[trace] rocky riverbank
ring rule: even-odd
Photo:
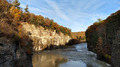
[[[120,67],[120,56],[119,58],[120,54],[120,48],[119,50],[120,46],[119,43],[120,43],[119,39],[120,35],[119,37],[120,31],[119,33],[120,29],[120,10],[118,11],[117,12],[112,14],[106,19],[95,23],[89,27],[88,28],[86,32],[86,39],[88,44],[88,48],[89,50],[94,52],[98,54],[97,55],[98,59],[100,59],[112,64],[113,67]]]
[[[32,67],[32,58],[31,60],[32,55],[26,53],[25,49],[19,45],[15,43],[12,41],[10,41],[12,40],[5,37],[0,37],[0,67]]]
[[[73,42],[75,41],[71,40],[71,37],[67,35],[65,35],[62,33],[59,34],[54,31],[48,30],[48,29],[46,30],[42,27],[36,27],[32,24],[30,24],[23,22],[20,26],[19,24],[18,30],[19,30],[18,34],[15,34],[18,32],[14,31],[15,32],[17,32],[13,34],[12,35],[7,33],[8,32],[4,30],[0,32],[1,36],[0,37],[0,67],[32,67],[32,63],[31,59],[33,49],[35,51],[39,51],[43,50],[47,48],[51,49],[55,49],[54,48],[50,46],[56,46],[58,48],[64,46],[68,44],[73,44]],[[18,35],[22,34],[21,35],[21,36]],[[12,30],[11,32],[13,32]]]
[[[71,44],[74,42],[71,39],[70,34],[71,36],[71,30],[69,28],[65,27],[62,26],[57,24],[53,19],[45,18],[44,17],[40,15],[36,15],[28,11],[28,9],[27,7],[25,11],[23,10],[22,12],[22,9],[18,0],[13,1],[13,3],[7,0],[0,0],[0,67],[31,67],[31,55],[33,52],[34,51],[39,51],[43,50],[47,48],[51,48],[51,46],[59,47],[60,46],[65,46],[67,44]],[[18,6],[15,6],[16,5]]]

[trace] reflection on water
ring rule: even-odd
[[[66,58],[59,55],[52,54],[46,53],[35,53],[33,56],[32,60],[33,66],[34,67],[59,67],[60,64],[67,62],[67,59]]]
[[[110,65],[102,61],[96,59],[96,54],[87,50],[87,44],[85,43],[81,43],[83,44],[79,44],[65,49],[51,50],[40,52],[34,54],[32,59],[33,67],[111,67]]]

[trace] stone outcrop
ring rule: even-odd
[[[56,33],[56,31],[52,31],[47,29],[46,30],[42,27],[36,27],[32,24],[29,24],[24,22],[23,24],[22,22],[22,27],[19,29],[23,30],[21,32],[20,30],[18,34],[8,35],[7,35],[3,32],[0,33],[0,67],[32,67],[32,57],[31,59],[32,55],[31,56],[32,52],[32,49],[36,50],[34,51],[39,51],[44,49],[52,45],[59,46],[66,45],[66,43],[68,43],[71,39],[71,37],[67,35],[65,35],[62,33]],[[20,33],[23,35],[19,36],[19,34]]]
[[[15,54],[15,45],[14,47],[15,44],[10,43],[10,41],[6,38],[2,38],[4,37],[0,38],[0,67],[13,67],[14,66]]]
[[[20,46],[16,44],[12,41],[9,39],[5,37],[0,37],[0,67],[32,67],[32,61],[31,56],[33,55],[29,55],[25,53],[27,52]]]
[[[29,36],[29,37],[33,42],[33,46],[34,44],[33,48],[35,51],[39,51],[44,49],[52,45],[58,46],[63,45],[64,45],[69,42],[69,40],[72,38],[70,36],[66,35],[62,34],[64,33],[58,33],[60,34],[56,33],[55,29],[54,31],[46,29],[42,28],[44,27],[38,26],[36,27],[35,25],[26,23],[22,23],[22,32],[28,36]]]
[[[98,23],[95,23],[88,28],[86,32],[86,37],[88,45],[88,48],[89,50],[94,52],[97,53],[97,57],[100,59],[105,61],[109,63],[114,67],[120,67],[120,63],[119,65],[120,61],[120,10],[115,13],[111,14],[111,16],[110,16],[106,19]]]

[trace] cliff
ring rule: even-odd
[[[119,39],[120,35],[119,37],[120,31],[120,18],[119,20],[120,16],[120,10],[115,13],[111,14],[111,16],[110,16],[106,19],[102,21],[94,23],[94,24],[89,27],[88,28],[86,32],[86,37],[88,45],[88,49],[96,53],[97,53],[98,59],[100,59],[112,64],[113,67],[120,67],[120,56],[119,58],[120,54],[120,50],[119,47],[120,49],[119,41],[120,43]]]
[[[0,67],[32,67],[32,55],[26,53],[25,49],[21,46],[15,43],[9,38],[7,38],[3,36],[4,37],[0,37]]]
[[[29,38],[33,41],[32,45],[33,43],[33,49],[36,51],[44,50],[46,48],[51,46],[52,45],[58,46],[65,45],[67,44],[65,43],[68,43],[71,39],[71,37],[67,35],[64,35],[64,34],[60,32],[58,35],[58,32],[57,34],[55,30],[53,31],[49,29],[46,29],[41,26],[36,27],[35,25],[26,23],[22,23],[22,28],[21,28],[23,33],[27,35],[28,37],[29,35]]]
[[[52,45],[58,46],[62,45],[66,45],[66,44],[71,38],[70,36],[71,30],[65,27],[58,25],[55,21],[54,23],[53,19],[45,18],[43,16],[39,15],[35,15],[29,12],[30,11],[24,12],[23,13],[22,8],[19,7],[20,3],[19,2],[15,0],[17,5],[9,3],[7,0],[0,0],[0,67],[32,67],[32,58],[31,58],[33,50],[36,51],[44,50],[46,48],[51,46]]]

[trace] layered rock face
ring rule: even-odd
[[[22,27],[20,28],[22,31],[23,32],[18,31],[21,33],[21,37],[16,34],[17,35],[7,35],[3,32],[0,32],[0,67],[32,67],[32,57],[31,59],[32,55],[31,56],[32,52],[32,49],[36,50],[34,51],[39,51],[44,49],[52,45],[58,46],[63,45],[64,45],[69,42],[69,41],[71,38],[70,36],[66,35],[65,35],[62,33],[56,33],[56,31],[46,30],[42,27],[36,27],[32,24],[29,24],[24,22],[23,24],[22,22]],[[25,36],[22,36],[23,35]]]
[[[52,45],[58,46],[63,45],[64,45],[69,42],[69,40],[72,38],[70,36],[66,35],[62,34],[64,33],[58,33],[60,34],[56,33],[55,29],[54,31],[46,29],[46,30],[42,27],[41,26],[35,27],[35,25],[26,23],[22,23],[22,32],[26,34],[28,37],[29,35],[29,37],[33,42],[33,46],[34,44],[33,48],[35,51],[39,51],[44,49]]]
[[[111,16],[110,16],[106,19],[98,23],[95,23],[88,28],[86,32],[86,37],[88,45],[88,49],[96,53],[97,53],[98,58],[112,64],[113,67],[120,67],[120,63],[119,65],[120,61],[120,10],[115,13],[111,14]]]

